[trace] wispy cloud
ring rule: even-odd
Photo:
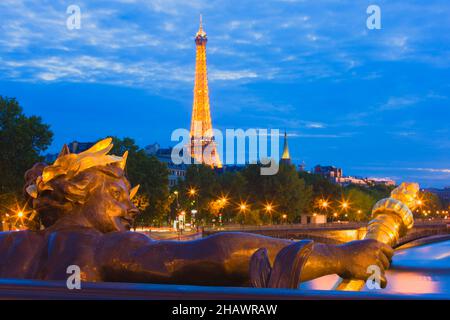
[[[399,19],[393,28],[386,28],[379,38],[369,37],[368,31],[362,32],[365,12],[347,2],[328,1],[322,6],[304,1],[261,2],[251,0],[249,4],[231,5],[225,0],[204,1],[200,0],[185,1],[169,0],[119,0],[95,3],[84,0],[77,1],[82,10],[82,30],[68,31],[65,26],[67,4],[63,1],[45,2],[34,0],[5,0],[0,3],[0,17],[2,21],[0,29],[0,52],[5,59],[16,61],[29,59],[31,52],[34,59],[58,56],[63,59],[68,52],[78,56],[92,56],[112,64],[119,62],[126,66],[136,64],[145,65],[147,59],[157,60],[161,65],[176,64],[180,69],[193,56],[186,53],[193,47],[192,40],[198,13],[205,12],[205,25],[211,36],[211,50],[220,42],[221,46],[217,54],[229,54],[240,59],[227,61],[227,67],[211,74],[211,80],[256,81],[267,79],[293,80],[297,78],[314,81],[325,78],[349,76],[348,71],[363,65],[369,59],[387,58],[374,52],[381,52],[399,59],[408,59],[412,56],[423,56],[424,63],[431,58],[416,49],[424,39],[424,31],[414,28],[406,34],[398,31],[409,20]],[[49,70],[31,70],[26,79],[38,81],[72,81],[69,76],[57,77]],[[433,3],[426,8],[429,14],[436,15],[437,21],[421,27],[427,31],[449,26],[439,24],[441,16],[438,5]],[[400,12],[402,17],[418,10],[417,5],[405,5],[401,7],[391,4],[390,12]],[[105,74],[90,72],[98,80],[117,76],[116,71],[124,78],[124,73],[119,70],[105,70]],[[252,6],[252,18],[236,14],[235,10],[244,6]],[[260,69],[279,69],[270,78],[260,74]],[[360,28],[349,27],[349,21],[361,23]],[[6,70],[9,77],[22,74]],[[134,83],[133,79],[127,78],[123,83]],[[177,81],[185,78],[176,76],[171,79]],[[178,57],[173,52],[186,52]],[[435,59],[446,60],[435,56],[440,53],[434,52]],[[286,65],[280,66],[278,61],[282,61]],[[325,4],[329,10],[323,11]],[[74,81],[80,81],[79,77],[75,77]],[[169,63],[168,57],[174,60]]]
[[[437,173],[445,173],[450,174],[450,169],[440,168],[406,168],[406,170],[415,171],[421,171]]]
[[[352,112],[346,115],[342,119],[342,123],[348,124],[352,124],[354,126],[368,125],[370,123],[363,121],[366,119],[374,116],[378,114],[386,112],[399,110],[411,107],[413,107],[426,99],[436,99],[432,96],[428,95],[422,97],[406,95],[407,96],[393,96],[389,97],[386,101],[378,105],[364,108],[366,110],[362,111]]]
[[[290,131],[285,134],[290,138],[308,138],[327,139],[348,138],[354,135],[354,133],[329,134],[314,134],[306,133],[294,132]],[[263,135],[274,137],[284,137],[284,130],[280,129],[277,130],[279,130],[278,134],[274,133],[272,127],[271,131],[267,131],[266,135],[258,131],[253,131],[255,132],[249,131],[249,132],[260,136]],[[263,129],[266,130],[268,129]]]
[[[224,80],[231,81],[245,79],[252,79],[257,78],[259,77],[257,73],[253,71],[247,70],[233,71],[213,70],[210,74],[209,78],[213,81],[216,80]]]
[[[318,129],[325,128],[325,124],[324,123],[314,122],[308,122],[310,123],[306,123],[306,127],[309,128],[313,128]]]
[[[361,169],[375,171],[409,171],[422,172],[439,173],[446,174],[450,174],[450,168],[431,168],[413,167],[409,167],[387,166],[364,166],[356,167],[355,165],[354,169]]]
[[[404,108],[409,106],[414,105],[420,101],[420,99],[416,97],[407,96],[405,97],[390,97],[386,103],[382,105],[378,108],[378,111],[392,110],[396,110]]]

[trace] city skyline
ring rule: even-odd
[[[171,146],[170,135],[175,128],[189,128],[194,78],[195,46],[193,37],[198,27],[198,16],[202,12],[209,37],[208,58],[213,123],[218,129],[235,128],[279,128],[288,132],[290,153],[294,163],[306,162],[308,169],[317,164],[341,166],[347,174],[358,176],[389,177],[399,182],[407,180],[418,181],[425,187],[443,187],[450,184],[450,147],[448,119],[450,115],[448,89],[450,85],[448,47],[450,24],[442,8],[450,8],[444,1],[431,1],[425,9],[417,2],[399,7],[397,2],[379,1],[383,22],[381,30],[368,30],[365,24],[369,2],[356,5],[346,1],[324,1],[319,4],[296,2],[295,11],[289,1],[279,1],[277,9],[269,12],[264,4],[248,2],[234,7],[222,1],[181,3],[174,1],[118,1],[96,5],[80,0],[81,30],[66,30],[66,3],[56,2],[38,10],[37,2],[9,1],[0,3],[1,32],[0,45],[0,94],[17,98],[27,114],[40,115],[56,134],[49,152],[56,152],[61,144],[74,140],[89,141],[109,135],[130,136],[142,147],[155,141]],[[252,8],[251,16],[241,12]],[[52,37],[44,37],[52,29]]]

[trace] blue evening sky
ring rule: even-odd
[[[133,137],[141,147],[157,141],[164,146],[170,145],[170,133],[177,128],[189,128],[190,122],[195,56],[194,35],[198,28],[199,13],[203,14],[204,26],[208,36],[208,61],[213,125],[217,128],[277,128],[288,131],[291,155],[295,163],[305,162],[307,167],[330,164],[342,167],[347,175],[390,177],[397,181],[416,180],[425,187],[450,185],[450,2],[446,0],[398,1],[366,0],[242,0],[177,1],[173,0],[0,0],[0,95],[18,98],[26,113],[39,115],[50,125],[56,136],[49,152],[57,152],[63,144],[74,140],[90,141],[109,135]],[[366,29],[366,8],[372,4],[380,5],[382,15],[382,30]],[[80,5],[81,15],[81,30],[68,30],[66,26],[66,8],[71,4]]]

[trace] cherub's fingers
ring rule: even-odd
[[[381,275],[380,284],[381,288],[385,289],[384,288],[387,286],[387,279],[384,273]]]
[[[386,256],[389,259],[387,260],[391,260],[393,255],[394,255],[394,251],[392,247],[386,244],[383,243],[382,242],[380,247],[382,251]]]
[[[386,257],[384,253],[380,253],[379,255],[379,259],[381,262],[384,268],[384,269],[388,269],[390,265],[389,259]]]

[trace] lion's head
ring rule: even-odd
[[[66,145],[56,160],[52,165],[38,163],[25,173],[25,191],[32,199],[33,208],[37,211],[37,216],[45,227],[52,226],[63,218],[68,222],[72,216],[74,223],[80,218],[91,226],[102,232],[121,231],[129,229],[135,216],[138,212],[131,200],[136,193],[139,186],[132,188],[124,172],[127,156],[127,152],[121,157],[108,154],[112,147],[112,138],[107,138],[97,143],[89,149],[79,154],[70,153]]]

